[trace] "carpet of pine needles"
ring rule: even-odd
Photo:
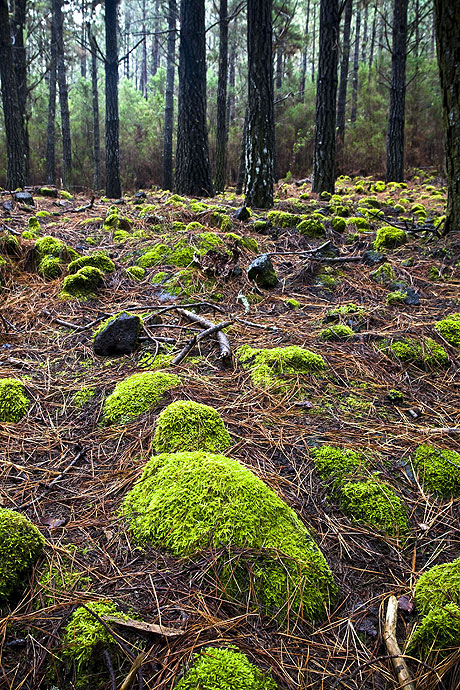
[[[125,272],[144,247],[162,239],[155,231],[150,237],[119,244],[106,232],[97,248],[111,255],[118,269],[106,278],[97,300],[63,302],[59,297],[61,278],[47,283],[27,264],[31,241],[20,240],[22,249],[0,298],[0,377],[11,376],[24,380],[31,403],[28,415],[16,425],[0,424],[0,505],[25,513],[41,530],[46,539],[45,555],[29,578],[20,596],[0,613],[0,686],[12,690],[46,688],[49,668],[60,669],[57,661],[63,628],[77,605],[97,599],[111,599],[137,619],[184,628],[176,639],[136,633],[114,626],[123,663],[115,666],[116,687],[120,687],[135,658],[143,649],[149,652],[131,687],[171,690],[193,654],[205,646],[235,644],[255,663],[272,674],[282,688],[293,690],[396,690],[398,686],[382,637],[386,601],[391,594],[411,596],[418,576],[433,565],[454,559],[460,552],[459,500],[442,501],[427,493],[411,467],[411,454],[420,443],[429,442],[459,450],[460,434],[443,434],[439,429],[460,427],[458,352],[433,332],[433,322],[459,309],[460,261],[459,234],[444,238],[413,234],[408,244],[386,253],[398,276],[420,291],[420,306],[386,306],[387,289],[369,280],[371,268],[360,262],[334,265],[338,286],[331,291],[315,283],[322,265],[297,254],[281,254],[273,259],[281,283],[275,290],[260,290],[261,300],[246,315],[237,295],[257,292],[243,272],[254,255],[244,250],[239,261],[243,276],[217,282],[216,289],[225,296],[219,303],[198,291],[187,302],[209,302],[198,311],[214,322],[238,316],[228,333],[233,350],[245,343],[259,347],[301,345],[322,354],[328,365],[327,377],[305,379],[305,400],[255,389],[236,361],[223,368],[215,339],[207,340],[175,369],[184,385],[167,396],[159,407],[124,426],[103,428],[98,423],[104,398],[123,378],[142,369],[142,357],[162,347],[147,339],[134,355],[108,360],[93,355],[90,323],[125,309],[150,314],[182,301],[168,299],[149,279],[159,268],[149,270],[141,283],[129,280]],[[215,586],[214,568],[218,554],[210,550],[191,560],[178,560],[159,550],[135,548],[117,513],[124,495],[132,486],[152,452],[152,435],[157,415],[171,400],[184,398],[212,405],[220,411],[236,445],[229,454],[251,469],[286,500],[309,527],[332,568],[341,599],[326,621],[314,624],[291,617],[288,630],[249,607],[230,602]],[[411,529],[409,540],[401,541],[351,521],[341,512],[314,468],[308,449],[319,443],[364,449],[381,476],[391,482],[408,507]],[[20,234],[26,227],[27,218],[41,208],[62,214],[40,219],[43,233],[55,235],[79,251],[89,252],[83,238],[92,231],[79,223],[83,218],[105,216],[109,203],[97,200],[93,209],[74,214],[73,210],[88,199],[77,198],[60,208],[54,199],[35,197],[35,209],[15,206],[5,225]],[[452,362],[446,370],[426,371],[399,363],[377,347],[378,340],[407,336],[431,336],[444,345]],[[317,337],[328,309],[347,302],[362,304],[368,314],[357,338],[345,343],[320,342]],[[408,664],[418,690],[459,687],[458,652],[433,667],[410,658]],[[293,252],[319,245],[325,239],[307,240],[290,228],[268,236],[251,233],[246,225],[235,222],[233,231],[256,237],[261,251]],[[149,329],[150,335],[174,338],[177,353],[195,331],[171,309],[162,313],[163,326]],[[342,256],[361,254],[376,234],[363,232],[353,245],[329,229],[328,235]],[[397,633],[402,647],[417,615],[400,612]],[[89,386],[97,391],[88,406],[77,408],[72,402],[74,393]],[[178,211],[153,191],[146,201],[160,205],[164,223]],[[152,231],[129,202],[119,210],[133,219],[134,227]],[[406,402],[395,406],[385,398],[390,388],[402,391]],[[441,269],[442,277],[433,283],[427,275],[433,265]],[[54,574],[48,589],[39,583],[46,569]],[[63,588],[58,581],[58,572],[74,574]],[[283,300],[289,297],[300,301],[300,308],[293,310]],[[114,687],[108,670],[103,688]],[[198,218],[184,211],[185,222]],[[412,268],[400,263],[412,256]],[[294,186],[284,196],[296,196]]]

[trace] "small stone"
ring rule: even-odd
[[[135,194],[135,198],[138,199],[146,199],[147,197],[145,191],[141,190]]]
[[[420,296],[412,287],[408,286],[405,282],[401,281],[395,281],[390,284],[390,290],[395,291],[399,291],[406,294],[403,300],[402,300],[404,304],[418,306],[420,303]]]
[[[107,324],[107,326],[97,333],[94,339],[93,345],[95,354],[101,356],[119,356],[133,353],[138,344],[139,333],[141,324],[141,318],[136,315],[126,313],[122,313]]]
[[[239,208],[233,213],[233,217],[237,220],[243,222],[247,220],[252,216],[246,206],[244,206]]]
[[[34,205],[34,200],[32,194],[29,192],[19,191],[21,192],[15,192],[14,195],[15,200],[26,205]]]
[[[259,287],[264,288],[272,288],[277,285],[278,281],[272,262],[268,254],[264,254],[255,258],[251,263],[247,270],[247,275],[249,280],[254,280]]]
[[[385,258],[383,254],[377,251],[369,250],[363,253],[363,260],[366,265],[371,266],[381,264]]]

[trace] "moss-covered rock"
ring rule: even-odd
[[[362,453],[351,449],[343,449],[327,445],[324,445],[319,448],[314,448],[309,451],[312,456],[317,470],[323,480],[332,480],[335,484],[340,483],[346,478],[350,478],[354,476],[362,476],[369,468],[369,463]]]
[[[427,444],[422,444],[416,450],[414,456],[414,464],[418,472],[421,481],[427,490],[445,497],[455,497],[460,495],[460,453],[455,451],[437,447]]]
[[[296,229],[304,236],[313,238],[323,236],[325,233],[325,229],[323,223],[318,219],[313,217],[308,219],[302,220],[298,225],[297,223]],[[270,214],[267,215],[270,216]]]
[[[27,572],[33,565],[41,554],[45,542],[38,529],[24,516],[12,510],[0,508],[0,600],[8,599],[23,583]]]
[[[29,401],[25,394],[25,389],[24,385],[20,380],[12,378],[4,378],[0,380],[0,422],[15,423],[19,421],[26,413],[29,407]]]
[[[319,333],[319,339],[325,341],[345,341],[353,338],[355,334],[353,330],[348,326],[344,324],[334,324],[323,330]]]
[[[84,266],[74,274],[66,276],[64,279],[60,296],[63,299],[78,299],[83,301],[96,296],[96,292],[102,281],[104,276],[103,272],[98,268],[91,266]]]
[[[137,266],[144,268],[148,268],[166,263],[166,257],[168,257],[172,250],[165,244],[159,243],[140,256],[136,262]]]
[[[437,321],[434,328],[449,344],[455,347],[460,347],[460,313],[453,313],[448,318]]]
[[[392,267],[389,263],[382,264],[376,269],[370,273],[369,277],[375,282],[382,285],[386,285],[390,283],[395,280],[395,273]]]
[[[208,647],[193,656],[192,665],[175,686],[175,690],[237,690],[277,690],[277,684],[269,675],[261,671],[249,661],[246,655],[239,651],[237,647],[218,648]]]
[[[302,219],[299,215],[294,214],[286,212],[276,210],[272,210],[267,214],[267,218],[270,223],[275,226],[283,228],[294,227],[298,226]]]
[[[366,524],[395,536],[402,535],[408,531],[408,521],[406,508],[402,501],[388,485],[377,478],[360,481],[352,481],[343,483],[340,488],[340,504],[343,511],[353,519]]]
[[[47,280],[52,280],[58,277],[62,274],[63,270],[63,265],[60,259],[56,257],[52,256],[45,256],[38,265],[38,272],[40,276]]]
[[[366,218],[358,216],[354,216],[348,218],[346,222],[347,228],[353,226],[360,230],[370,230],[370,223]]]
[[[6,230],[0,232],[0,251],[4,253],[9,256],[15,257],[20,255],[21,250],[19,242],[15,235]]]
[[[407,234],[404,230],[391,226],[383,226],[377,230],[376,239],[374,242],[374,248],[377,250],[384,248],[396,248],[407,242]]]
[[[421,368],[434,369],[445,367],[449,365],[449,358],[447,353],[444,348],[431,338],[424,338],[421,342],[411,339],[407,339],[393,342],[390,346],[390,350],[395,357],[402,362],[415,365]]]
[[[230,552],[231,563],[223,556],[221,582],[227,585],[227,592],[238,598],[255,600],[270,609],[274,608],[281,617],[300,614],[310,619],[324,617],[329,601],[335,597],[336,591],[331,572],[324,558],[305,527],[291,508],[249,470],[236,461],[224,456],[200,452],[157,455],[148,462],[139,481],[125,498],[122,511],[128,519],[129,528],[135,542],[164,548],[176,556],[192,556],[206,547],[219,548],[225,546]],[[231,550],[235,548],[252,549],[246,558],[237,559]]]
[[[143,413],[153,408],[159,403],[166,391],[180,385],[182,380],[174,374],[155,371],[135,374],[117,384],[112,394],[107,397],[104,403],[102,415],[102,421],[104,425],[128,423]]]
[[[343,233],[345,231],[347,224],[346,220],[343,217],[339,216],[334,216],[331,220],[331,224],[333,229],[337,232]]]
[[[126,273],[130,279],[136,281],[140,281],[144,279],[145,275],[145,269],[141,267],[137,266],[131,266],[126,269]]]
[[[266,388],[284,380],[303,374],[318,374],[326,369],[326,363],[320,355],[298,346],[292,346],[272,348],[253,348],[248,345],[242,345],[237,352],[237,357],[244,369],[250,369],[251,380],[255,386]]]
[[[328,311],[324,320],[324,321],[329,322],[345,320],[351,319],[356,320],[360,319],[364,317],[366,312],[364,308],[360,306],[350,302],[339,306],[329,310]]]
[[[48,256],[53,256],[59,258],[64,262],[68,262],[76,259],[80,256],[76,251],[66,245],[60,240],[51,236],[45,236],[36,240],[34,245],[37,261],[38,263]]]
[[[212,407],[192,401],[181,400],[174,402],[164,409],[158,418],[154,438],[154,448],[157,453],[184,451],[193,451],[197,450],[211,452],[223,452],[232,444],[230,436],[219,413]]]
[[[107,255],[102,252],[93,253],[95,254],[82,256],[68,264],[68,270],[69,274],[74,274],[82,268],[86,266],[94,267],[105,273],[109,273],[115,271],[115,266],[112,260]]]

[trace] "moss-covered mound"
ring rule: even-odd
[[[41,554],[44,544],[44,539],[36,527],[24,516],[12,510],[0,508],[0,600],[7,598],[23,584],[26,573],[33,565]]]
[[[103,279],[104,273],[99,269],[92,266],[85,266],[78,270],[75,274],[69,275],[64,279],[60,296],[63,299],[78,299],[83,301],[89,298],[96,296],[96,291]]]
[[[11,378],[0,379],[0,423],[5,422],[16,423],[25,415],[29,407],[29,401],[25,394],[25,389],[24,385],[20,380]]]
[[[94,267],[105,273],[109,273],[115,271],[115,266],[113,262],[106,254],[101,252],[91,255],[82,256],[68,264],[68,270],[69,274],[75,274],[82,268],[86,266]]]
[[[325,370],[326,364],[321,356],[298,346],[292,346],[272,348],[253,348],[248,345],[243,345],[237,351],[238,358],[244,369],[251,369],[251,381],[255,386],[267,388],[281,380],[302,374],[316,374]]]
[[[319,333],[319,339],[325,341],[345,341],[353,338],[355,334],[353,330],[348,326],[344,324],[334,324],[323,330]]]
[[[436,322],[435,329],[448,343],[455,347],[460,347],[460,313],[454,313],[447,318]]]
[[[307,237],[313,238],[318,237],[325,235],[325,229],[323,223],[318,219],[313,217],[301,221],[297,226],[297,230],[303,235]]]
[[[356,482],[346,482],[340,488],[340,504],[343,511],[355,520],[366,524],[395,536],[405,534],[408,530],[408,521],[406,508],[401,500],[390,487],[379,479],[375,478]]]
[[[51,236],[45,236],[36,240],[34,247],[35,255],[37,262],[37,268],[38,272],[43,278],[51,280],[57,277],[62,273],[63,265],[71,261],[79,259],[79,254],[60,240]]]
[[[132,421],[141,414],[155,407],[160,401],[166,391],[181,384],[181,380],[177,375],[157,371],[134,374],[116,385],[113,393],[106,398],[103,409],[102,420],[103,425],[122,424]]]
[[[271,210],[267,215],[267,220],[275,226],[284,228],[297,226],[302,220],[301,216],[290,213],[277,210]]]
[[[246,656],[235,647],[219,648],[209,647],[194,655],[192,665],[175,686],[175,690],[224,690],[276,690],[278,686],[274,680],[251,663]]]
[[[407,651],[432,661],[435,656],[442,656],[460,647],[460,557],[451,562],[435,566],[421,575],[415,587],[415,598],[418,610],[422,617],[420,625],[416,626],[411,635],[408,644]]]
[[[432,369],[442,368],[449,365],[449,358],[447,353],[444,348],[431,338],[424,338],[421,342],[411,339],[396,341],[391,344],[390,349],[393,355],[399,360],[405,363],[412,364],[421,368]]]
[[[345,478],[363,474],[369,467],[369,463],[361,453],[351,449],[343,449],[326,445],[324,445],[319,448],[314,448],[309,451],[312,456],[317,470],[323,480],[333,480],[340,483]]]
[[[122,511],[127,518],[135,542],[164,548],[176,556],[191,556],[207,546],[252,549],[251,555],[236,560],[234,552],[230,562],[224,561],[221,580],[233,596],[254,599],[270,609],[279,610],[281,616],[302,614],[309,618],[323,618],[329,601],[334,598],[336,591],[331,572],[322,554],[293,510],[258,478],[238,462],[224,456],[200,452],[157,455],[148,462],[139,481],[125,498]]]
[[[232,444],[230,436],[219,413],[212,407],[192,401],[182,401],[172,402],[160,415],[157,421],[154,438],[154,448],[157,453],[198,450],[212,452],[223,452]]]
[[[329,322],[345,320],[352,319],[360,319],[364,317],[366,312],[364,308],[360,306],[353,303],[346,303],[344,304],[329,310],[328,311],[324,320],[324,321]]]
[[[376,269],[370,273],[370,278],[375,282],[379,284],[384,285],[388,284],[395,280],[395,273],[392,267],[389,263],[384,263]]]
[[[414,464],[418,472],[420,478],[425,488],[434,493],[447,497],[455,497],[460,495],[460,453],[443,448],[439,448],[426,444],[422,444],[416,449],[414,457]]]
[[[391,226],[382,226],[377,232],[374,247],[377,250],[384,248],[396,248],[407,242],[407,235],[404,230]]]

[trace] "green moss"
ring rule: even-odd
[[[434,328],[449,344],[455,347],[460,347],[460,313],[454,313],[447,318],[436,322]]]
[[[343,233],[345,231],[347,223],[346,223],[345,219],[339,216],[334,216],[331,220],[331,224],[333,229],[337,232]]]
[[[4,378],[0,380],[0,422],[15,423],[19,421],[26,413],[29,407],[29,401],[25,394],[25,389],[24,385],[20,380],[12,378]]]
[[[264,673],[251,663],[246,656],[235,647],[220,648],[206,647],[199,653],[194,655],[192,665],[175,686],[175,690],[234,690],[277,690],[277,684],[268,674]]]
[[[41,211],[37,211],[36,216],[38,218],[47,217],[51,217],[52,214],[49,212],[45,210],[39,210]]]
[[[181,384],[181,380],[177,375],[160,372],[146,372],[133,375],[117,384],[113,393],[106,398],[103,409],[102,418],[103,425],[118,424],[123,424],[131,421],[143,413],[155,407],[161,400],[165,392]]]
[[[125,243],[127,241],[131,238],[131,233],[125,230],[115,230],[113,233],[113,239],[114,243],[121,244]]]
[[[27,572],[33,565],[41,554],[45,542],[38,529],[24,516],[12,510],[0,508],[0,599],[7,599],[24,583]]]
[[[460,454],[455,451],[442,448],[438,448],[427,444],[423,444],[416,449],[414,457],[414,464],[425,487],[430,491],[446,497],[455,497],[460,495]]]
[[[356,482],[347,482],[340,487],[340,502],[342,510],[353,519],[364,523],[395,536],[408,532],[408,522],[406,508],[401,500],[390,487],[380,480],[375,478]]]
[[[386,303],[389,305],[396,305],[405,303],[405,300],[407,296],[407,292],[404,292],[400,290],[396,290],[398,291],[393,291],[387,294],[386,299]]]
[[[237,244],[257,254],[259,250],[258,244],[256,240],[250,237],[242,237],[232,232],[227,232],[224,236],[226,240]]]
[[[255,220],[252,227],[253,227],[256,232],[263,232],[270,228],[270,222],[266,220],[260,219],[256,219],[258,220]]]
[[[63,299],[78,299],[83,301],[96,296],[95,292],[103,279],[104,275],[98,268],[90,266],[85,266],[77,271],[75,274],[66,276],[64,279],[60,296]]]
[[[154,284],[161,284],[164,282],[168,275],[168,273],[164,271],[163,271],[156,273],[151,279],[151,283]]]
[[[445,604],[441,609],[433,609],[423,618],[421,622],[413,631],[409,640],[407,648],[407,653],[414,654],[420,658],[433,664],[438,660],[457,650],[460,645],[460,606],[452,602]]]
[[[81,572],[74,570],[73,563],[66,558],[65,565],[58,567],[47,564],[42,568],[37,580],[40,587],[40,597],[36,604],[36,608],[54,606],[57,602],[58,597],[64,597],[68,599],[70,593],[74,594],[76,589],[85,590],[89,589],[91,582],[91,578]]]
[[[407,235],[404,230],[391,226],[383,226],[377,230],[376,239],[374,242],[374,247],[377,251],[382,248],[396,248],[407,242]]]
[[[431,338],[425,338],[421,343],[412,339],[408,339],[391,343],[390,349],[394,356],[402,362],[413,364],[422,368],[434,369],[444,367],[449,365],[449,359],[447,353],[444,348]]]
[[[83,408],[91,401],[95,394],[95,390],[90,388],[83,388],[76,392],[73,397],[72,400],[73,405],[78,408]]]
[[[139,266],[131,266],[126,269],[126,273],[131,280],[140,281],[144,279],[145,275],[145,269]]]
[[[222,419],[218,412],[210,406],[191,401],[176,401],[169,405],[160,415],[157,421],[154,438],[154,448],[157,453],[197,450],[211,452],[223,452],[231,445],[231,439]]]
[[[347,303],[329,310],[324,320],[328,322],[333,321],[337,321],[351,317],[354,317],[359,319],[365,317],[365,310],[360,306],[353,303]]]
[[[353,217],[348,218],[346,222],[348,227],[353,225],[354,226],[359,230],[369,230],[370,226],[369,221],[365,218],[357,216],[353,216]]]
[[[59,194],[60,194],[61,197],[67,200],[72,200],[73,198],[72,194],[71,194],[65,190],[60,190]]]
[[[296,309],[300,308],[300,302],[293,298],[288,298],[283,300],[286,305],[295,310]]]
[[[326,364],[321,356],[298,346],[292,346],[262,349],[253,348],[248,345],[242,345],[236,353],[243,368],[251,370],[251,380],[255,386],[266,388],[272,386],[277,383],[278,379],[284,379],[302,374],[316,374],[325,370]]]
[[[224,555],[223,578],[233,593],[239,585],[243,590],[239,595],[259,599],[263,605],[278,608],[279,615],[286,615],[289,609],[292,616],[302,613],[307,618],[323,618],[329,600],[334,598],[336,592],[331,573],[327,563],[306,529],[292,509],[249,470],[236,461],[224,456],[202,452],[157,455],[148,462],[139,481],[125,498],[122,511],[128,518],[130,530],[136,542],[164,548],[176,556],[190,556],[209,546],[252,549],[245,559],[227,561]],[[260,552],[260,561],[254,549]]]
[[[147,268],[165,263],[167,258],[171,252],[171,249],[165,244],[160,243],[157,244],[145,253],[139,257],[136,263],[138,267]]]
[[[18,256],[20,253],[20,245],[18,240],[16,236],[8,231],[3,231],[5,232],[0,232],[0,250],[11,256]]]
[[[326,445],[309,450],[312,456],[317,470],[323,480],[333,480],[336,484],[341,482],[347,477],[358,476],[368,469],[369,464],[362,454],[356,451],[349,449],[342,449]]]
[[[440,608],[451,602],[460,605],[460,557],[453,561],[434,566],[420,576],[415,587],[415,598],[419,612],[423,615],[428,614],[431,610]]]
[[[403,393],[395,389],[390,389],[387,394],[387,399],[392,403],[403,403],[404,401],[404,397]]]
[[[60,259],[65,262],[71,261],[78,258],[79,254],[74,250],[66,245],[60,240],[51,236],[45,236],[40,238],[35,242],[34,247],[38,263],[41,261],[47,256],[53,256]]]
[[[86,266],[91,266],[96,268],[105,273],[109,273],[115,271],[115,266],[112,260],[107,255],[102,252],[98,252],[88,256],[82,256],[68,264],[68,270],[69,274],[74,274],[82,268]]]
[[[354,332],[349,326],[342,324],[336,324],[322,330],[319,334],[319,339],[325,341],[340,341],[347,340],[354,337]]]
[[[208,223],[213,227],[219,227],[223,231],[230,231],[232,228],[232,221],[229,215],[221,212],[214,211],[209,218]]]
[[[316,278],[315,283],[327,289],[332,289],[336,287],[338,282],[336,278],[332,275],[328,273],[324,272],[317,275]]]
[[[385,182],[383,181],[377,181],[374,185],[374,191],[378,193],[381,193],[385,191],[386,187]]]
[[[48,213],[46,212],[42,212],[38,211],[36,215],[37,217],[33,216],[29,217],[27,224],[29,230],[36,234],[38,236],[41,230],[41,227],[39,222],[38,219],[40,213]],[[50,215],[52,214],[47,214]]]
[[[40,276],[46,279],[51,280],[56,278],[61,275],[63,270],[63,266],[60,259],[56,257],[52,256],[46,256],[39,262],[37,270]]]
[[[382,264],[376,269],[369,274],[369,276],[373,281],[378,283],[382,285],[385,285],[395,280],[395,273],[392,267],[389,263]]]
[[[340,217],[346,217],[350,215],[350,207],[346,205],[340,204],[334,204],[330,206],[331,211],[337,216]]]
[[[301,216],[281,211],[273,210],[267,214],[267,220],[275,226],[283,228],[294,227],[298,226],[302,221]]]

